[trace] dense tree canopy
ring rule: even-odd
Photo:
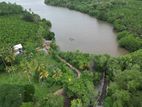
[[[17,14],[19,14],[23,12],[23,8],[21,6],[14,4],[8,3],[8,4],[4,2],[3,2],[1,3],[0,4],[0,16],[3,15]]]
[[[107,72],[108,75],[110,80],[110,84],[108,88],[108,94],[105,101],[105,107],[141,107],[142,105],[141,101],[138,99],[141,99],[142,93],[142,85],[141,87],[142,81],[142,50],[140,50],[138,51],[133,53],[125,56],[116,58],[112,58],[108,61],[107,68],[108,69]]]
[[[136,51],[124,56],[117,57],[113,57],[106,55],[92,55],[84,53],[78,52],[60,52],[59,50],[55,50],[56,44],[53,43],[50,47],[54,49],[49,50],[49,53],[47,54],[42,51],[36,51],[36,47],[42,48],[42,40],[43,38],[54,41],[54,33],[50,31],[51,24],[48,20],[42,19],[36,14],[23,11],[22,7],[15,4],[5,3],[0,3],[0,42],[1,40],[0,49],[0,106],[5,107],[50,107],[63,107],[65,98],[69,98],[71,107],[81,107],[96,106],[99,93],[100,89],[98,88],[100,84],[99,83],[102,79],[103,74],[105,73],[105,78],[109,82],[106,95],[104,102],[104,107],[141,107],[142,105],[141,98],[142,100],[142,49],[141,30],[142,26],[141,21],[141,2],[140,0],[126,0],[128,1],[120,0],[55,0],[46,0],[46,3],[49,3],[53,5],[57,5],[64,6],[84,12],[97,17],[100,19],[105,20],[114,24],[115,29],[119,32],[117,37],[121,46],[131,51]],[[24,49],[24,53],[18,56],[14,56],[12,50],[12,46],[19,43],[23,44]],[[59,61],[56,56],[60,56],[61,57],[73,66],[80,70],[81,75],[77,78],[75,72],[67,66],[62,62]],[[63,90],[63,93],[59,93],[60,90]],[[29,83],[31,85],[24,85]],[[56,93],[60,95],[61,96],[57,96]]]

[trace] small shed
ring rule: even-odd
[[[50,49],[50,44],[51,46],[52,41],[48,40],[44,40],[43,48],[47,51]]]
[[[18,55],[22,53],[23,52],[23,48],[22,44],[18,44],[14,46],[13,45],[13,50],[15,55]]]

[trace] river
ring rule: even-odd
[[[116,34],[113,29],[112,25],[109,24],[98,20],[85,14],[75,11],[64,8],[51,6],[46,5],[43,0],[0,0],[1,3],[2,1],[14,3],[22,5],[24,8],[25,9],[30,9],[35,13],[41,16],[41,18],[45,18],[50,21],[51,21],[52,25],[52,29],[51,29],[55,34],[57,46],[58,45],[62,51],[72,51],[79,50],[86,53],[106,54],[112,55],[113,56],[117,56],[122,55],[127,53],[127,51],[121,48],[119,48],[116,38]]]

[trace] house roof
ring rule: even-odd
[[[23,48],[24,47],[20,44],[18,44],[13,47],[15,51],[16,50]]]

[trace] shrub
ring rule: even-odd
[[[3,61],[0,59],[0,73],[1,73],[5,71],[5,65],[3,64]],[[1,58],[1,57],[0,57]]]
[[[5,85],[1,85],[0,88],[0,107],[20,107],[23,101],[28,102],[33,101],[34,89],[35,88],[31,85],[18,85],[4,84]]]
[[[18,85],[13,85],[8,84],[4,85],[1,85],[0,88],[0,106],[3,107],[20,107],[20,106],[22,103],[23,99],[23,95],[24,91],[22,87]]]
[[[80,99],[75,99],[77,100],[72,100],[71,103],[71,107],[82,107],[82,103]]]
[[[26,11],[25,11],[23,15],[23,19],[26,21],[38,23],[40,20],[40,16],[37,15],[33,13],[32,14]]]
[[[18,14],[23,12],[23,8],[21,6],[14,4],[8,3],[8,4],[4,2],[3,2],[1,3],[0,4],[0,15],[5,15],[14,14]]]
[[[129,50],[130,51],[135,51],[142,48],[142,42],[140,38],[132,36],[133,35],[129,35],[129,36],[124,37],[121,39],[119,41],[120,46],[121,46]]]
[[[52,32],[47,32],[47,34],[43,37],[47,40],[54,40],[55,38],[55,34]]]
[[[63,97],[61,96],[56,96],[52,94],[48,94],[46,98],[42,100],[41,99],[40,106],[41,107],[63,107],[63,103],[64,105],[63,101]]]
[[[119,32],[117,38],[119,40],[131,34],[129,33],[131,32],[125,31],[121,31],[123,32]]]
[[[33,104],[34,103],[24,103],[19,107],[34,107]]]
[[[29,102],[33,101],[35,90],[35,89],[33,85],[28,85],[30,84],[24,86],[24,100],[23,98],[24,102]]]
[[[46,19],[43,18],[42,21],[44,23],[51,28],[52,26],[51,22],[46,20]]]

